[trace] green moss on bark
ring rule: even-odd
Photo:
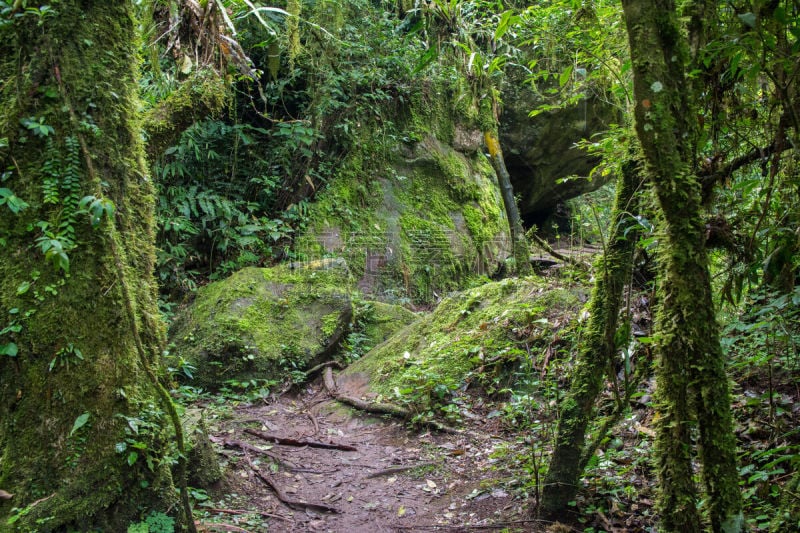
[[[736,532],[743,528],[741,495],[739,489],[729,390],[711,294],[711,288],[700,201],[700,184],[690,168],[694,150],[695,105],[686,82],[688,47],[680,28],[674,3],[625,0],[623,4],[633,63],[636,128],[661,213],[659,246],[659,306],[655,317],[657,401],[658,426],[655,450],[660,487],[659,509],[662,514],[662,528],[671,531],[701,531],[701,521],[697,511],[692,465],[692,429],[699,428],[699,454],[710,522],[713,531]]]
[[[92,194],[110,199],[116,204],[115,226],[122,238],[117,244],[133,300],[134,318],[152,363],[156,365],[163,332],[158,318],[153,279],[153,190],[143,166],[143,150],[136,115],[136,38],[131,4],[64,1],[54,6],[58,14],[45,18],[41,27],[34,15],[25,15],[0,29],[0,78],[16,82],[4,84],[0,96],[0,124],[10,146],[0,152],[3,167],[12,169],[7,185],[32,206],[19,215],[0,215],[0,236],[7,240],[0,263],[0,312],[4,318],[10,309],[20,309],[22,330],[12,336],[19,348],[18,357],[0,359],[0,486],[14,494],[13,500],[0,503],[0,519],[4,525],[13,507],[23,509],[39,501],[14,523],[20,530],[122,530],[145,509],[172,510],[176,500],[170,473],[168,436],[155,393],[139,366],[130,317],[123,306],[126,295],[110,246],[115,237],[106,224],[93,231],[84,217],[74,219],[76,249],[70,251],[70,276],[57,272],[33,247],[34,232],[27,230],[32,222],[64,220],[60,207],[43,203],[43,167],[53,155],[42,140],[20,125],[20,119],[34,117],[50,126],[54,145],[61,148],[68,135],[81,140],[80,195]],[[144,459],[131,464],[116,446],[130,436],[127,418],[141,418],[147,411],[152,426],[135,437],[147,447],[151,468]],[[72,432],[74,421],[88,412],[87,424]],[[23,283],[31,283],[28,291],[19,290]]]
[[[556,519],[566,513],[568,504],[576,496],[580,476],[592,450],[585,450],[585,435],[594,415],[596,402],[607,369],[612,362],[617,346],[614,339],[617,328],[622,301],[623,290],[632,268],[633,235],[626,237],[625,217],[633,211],[632,201],[641,180],[637,164],[628,163],[618,180],[617,194],[613,211],[608,246],[605,253],[598,261],[596,270],[597,274],[589,310],[590,318],[584,333],[569,391],[561,407],[556,443],[545,481],[540,513],[545,518]]]

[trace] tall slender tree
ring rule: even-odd
[[[23,531],[84,530],[122,531],[146,509],[164,511],[175,508],[169,439],[164,429],[176,412],[154,372],[164,336],[157,313],[154,279],[153,190],[143,159],[142,139],[137,122],[137,38],[132,1],[56,0],[27,10],[20,1],[0,13],[0,188],[4,201],[0,207],[0,440],[0,487],[14,496],[0,503],[0,530],[12,523]]]
[[[713,531],[735,532],[743,529],[742,504],[738,484],[729,390],[713,304],[701,209],[700,185],[692,165],[696,126],[696,106],[687,83],[688,42],[678,23],[676,7],[672,0],[622,0],[633,68],[636,129],[661,215],[659,255],[659,305],[655,319],[657,400],[656,464],[660,488],[659,508],[664,531],[701,531],[692,466],[692,437],[696,427],[709,517]]]
[[[590,317],[580,349],[569,392],[563,402],[557,430],[557,440],[548,470],[539,511],[546,518],[556,519],[566,511],[568,504],[576,495],[580,476],[595,450],[586,445],[586,433],[595,414],[596,401],[608,369],[612,367],[619,340],[615,338],[618,331],[619,315],[622,304],[624,287],[631,275],[634,238],[627,221],[634,211],[642,180],[640,165],[634,159],[625,163],[619,176],[608,244],[597,263],[597,274],[590,305]]]

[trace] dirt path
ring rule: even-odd
[[[508,531],[534,531],[534,523],[524,521],[523,505],[496,482],[509,474],[497,470],[492,454],[506,443],[495,433],[491,419],[476,420],[473,430],[465,434],[411,433],[397,420],[369,416],[333,401],[318,380],[296,396],[285,395],[275,402],[208,410],[206,416],[209,432],[227,466],[225,479],[207,502],[199,526],[206,531],[307,532],[481,531],[496,531],[508,526]],[[343,445],[344,450],[276,444],[255,436],[259,433],[310,443]]]

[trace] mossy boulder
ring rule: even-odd
[[[357,281],[357,288],[369,298],[391,303],[427,305],[438,301],[448,293],[461,288],[479,276],[493,273],[509,255],[508,225],[492,166],[480,152],[472,151],[466,141],[457,143],[467,152],[460,152],[430,132],[418,140],[390,148],[381,160],[365,160],[357,153],[352,153],[310,209],[308,230],[296,243],[296,253],[309,258],[331,255],[345,257]]]
[[[523,365],[531,367],[556,359],[555,352],[566,345],[567,332],[576,325],[588,289],[578,285],[570,287],[553,287],[552,281],[536,277],[509,279],[490,283],[452,295],[444,300],[432,313],[425,315],[398,332],[347,368],[337,381],[348,385],[357,394],[364,396],[382,396],[396,402],[408,404],[414,412],[425,412],[445,405],[454,393],[474,383],[484,384],[508,378]]]
[[[349,327],[353,312],[350,294],[350,275],[343,260],[326,260],[302,264],[285,265],[272,268],[244,268],[225,280],[210,284],[200,289],[194,302],[179,313],[170,331],[170,338],[174,346],[171,357],[182,358],[196,368],[192,384],[214,389],[231,380],[238,382],[254,380],[281,381],[291,370],[301,370],[319,363],[331,356]]]

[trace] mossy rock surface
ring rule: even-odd
[[[367,315],[364,319],[363,333],[366,338],[366,342],[367,346],[374,347],[389,339],[395,333],[411,323],[419,317],[417,314],[399,305],[391,304],[375,301],[365,302],[368,307]]]
[[[430,305],[448,293],[460,289],[479,276],[492,274],[509,255],[508,224],[494,173],[486,158],[479,152],[462,152],[430,135],[367,162],[352,154],[331,182],[310,207],[308,231],[295,243],[298,255],[314,258],[329,255],[345,257],[357,281],[357,287],[366,297],[390,303]]]
[[[187,451],[187,469],[189,477],[188,481],[191,486],[197,488],[208,488],[222,478],[222,472],[217,455],[211,444],[202,409],[187,409],[182,418],[183,429]]]
[[[552,357],[555,344],[564,336],[564,328],[574,328],[587,291],[583,286],[553,287],[552,280],[530,277],[523,279],[507,279],[460,292],[445,298],[433,312],[420,318],[395,334],[346,369],[339,380],[368,381],[366,395],[379,395],[398,403],[407,403],[416,412],[428,410],[444,404],[458,390],[475,382],[479,383],[511,374],[523,365],[536,365],[538,360]]]
[[[343,260],[326,260],[309,263],[268,268],[245,268],[226,279],[201,288],[192,304],[180,312],[170,331],[170,339],[175,346],[171,356],[184,358],[196,368],[192,384],[214,390],[229,381],[239,382],[254,380],[280,381],[292,370],[301,370],[324,361],[332,354],[349,327],[353,312],[350,296],[350,277]]]

